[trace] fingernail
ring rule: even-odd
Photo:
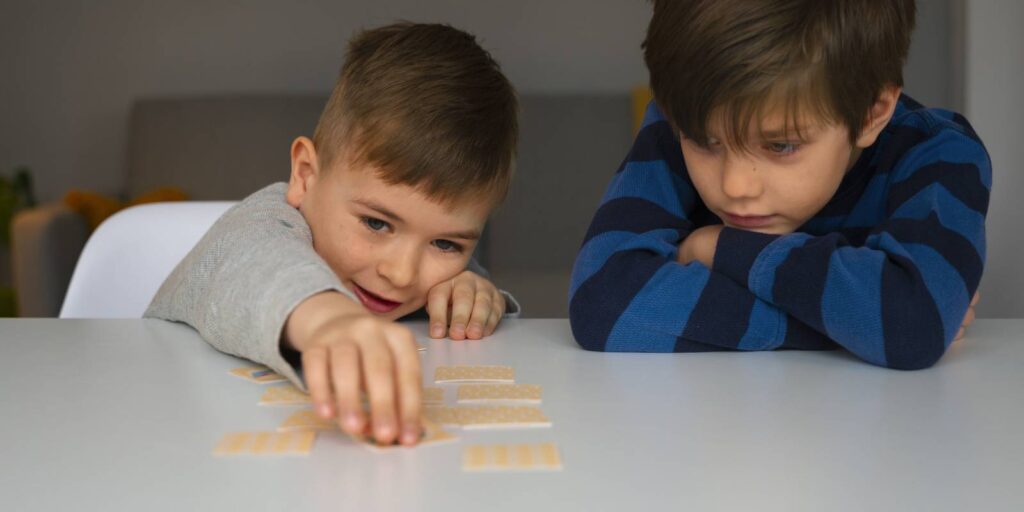
[[[469,326],[468,333],[471,337],[482,337],[482,327],[474,324]]]
[[[345,428],[351,431],[355,432],[359,430],[361,426],[361,421],[359,417],[356,413],[348,413],[345,417]]]
[[[330,418],[332,413],[331,408],[329,404],[322,403],[317,406],[317,413],[323,418]]]
[[[402,435],[402,443],[407,445],[411,445],[417,443],[419,439],[419,435],[417,427],[406,427]]]
[[[461,324],[453,324],[451,327],[451,332],[454,334],[461,336],[464,334],[465,329],[465,325]]]
[[[439,324],[434,324],[431,328],[431,336],[435,338],[441,338],[444,334],[444,326]]]
[[[387,442],[393,438],[393,428],[389,425],[382,425],[377,427],[376,432],[376,438],[383,442]]]

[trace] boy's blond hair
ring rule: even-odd
[[[403,22],[364,31],[351,38],[343,67],[313,136],[322,169],[327,169],[341,157],[353,163],[372,164],[380,170],[380,177],[387,183],[408,185],[443,203],[451,204],[469,196],[500,202],[507,193],[517,141],[517,101],[514,90],[492,57],[476,43],[474,36],[446,25]]]

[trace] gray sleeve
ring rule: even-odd
[[[522,310],[520,305],[513,295],[509,292],[503,289],[498,289],[505,299],[506,303],[506,309],[503,318],[507,319],[512,318],[518,318],[521,316]]]
[[[305,388],[296,371],[282,355],[280,341],[285,321],[298,304],[316,293],[334,290],[356,299],[341,283],[330,267],[314,252],[311,232],[300,212],[286,203],[284,196],[286,185],[280,182],[257,192],[225,213],[174,270],[160,288],[144,316],[186,323],[196,329],[205,340],[218,350],[264,364],[288,378],[300,388]]]

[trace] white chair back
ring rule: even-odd
[[[75,267],[60,313],[60,318],[140,318],[163,282],[176,266],[224,212],[236,203],[225,201],[221,202],[176,202],[145,204],[125,209],[105,220],[89,238]]]

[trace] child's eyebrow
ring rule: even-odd
[[[784,128],[774,128],[760,132],[760,136],[764,139],[784,139],[789,138],[795,135],[802,135],[805,137],[814,130],[814,126],[810,125],[798,125],[800,126],[795,126],[788,130]]]
[[[449,233],[445,233],[440,235],[441,238],[452,238],[468,240],[476,240],[480,238],[480,233],[474,230],[470,231],[456,232]]]
[[[387,208],[370,200],[356,198],[351,201],[353,202],[377,212],[392,221],[398,223],[404,223],[404,221],[401,217],[387,209]]]
[[[355,203],[375,211],[393,222],[403,224],[406,222],[400,216],[392,212],[385,207],[371,200],[357,198],[351,201]],[[445,233],[438,236],[445,238],[452,238],[468,240],[478,240],[480,237],[480,232],[476,230],[469,230],[467,231],[462,231]]]

